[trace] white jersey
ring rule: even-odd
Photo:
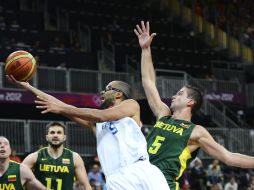
[[[106,177],[124,167],[134,163],[140,160],[149,160],[147,149],[147,145],[146,140],[144,136],[141,131],[141,127],[137,125],[137,123],[133,119],[129,117],[125,117],[116,121],[106,122],[96,124],[97,148],[98,156],[104,173]]]

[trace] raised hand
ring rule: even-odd
[[[142,49],[147,48],[149,47],[153,39],[153,38],[156,34],[157,33],[152,33],[150,36],[150,28],[149,23],[147,20],[146,25],[145,25],[144,21],[141,21],[141,25],[136,25],[136,29],[134,29],[134,31],[137,37],[138,37],[139,43],[139,44]]]
[[[38,109],[42,109],[44,110],[40,112],[43,114],[47,113],[49,112],[58,114],[61,113],[62,107],[56,103],[52,101],[39,96],[37,96],[37,99],[39,100],[35,100],[35,103],[39,105],[35,107]]]
[[[7,78],[10,82],[19,87],[23,88],[27,89],[25,88],[30,84],[28,82],[24,82],[18,81],[15,79],[13,75],[6,75]]]

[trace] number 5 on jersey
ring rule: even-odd
[[[156,136],[156,138],[155,139],[148,151],[150,154],[156,154],[161,146],[162,145],[161,142],[163,142],[165,139],[165,137],[160,136]]]

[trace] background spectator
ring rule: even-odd
[[[93,165],[91,170],[88,174],[88,178],[91,182],[92,179],[92,183],[97,187],[98,187],[102,188],[104,183],[102,171],[101,173],[100,168],[98,164],[96,163],[94,164]]]
[[[229,181],[225,184],[224,190],[238,190],[238,184],[235,179],[236,178],[232,176]]]
[[[220,165],[219,166],[219,161],[217,160],[213,160],[212,165],[211,163],[208,167],[208,177],[207,186],[210,187],[211,190],[222,190],[223,176]]]
[[[191,189],[200,190],[204,190],[205,188],[205,175],[206,175],[204,170],[202,161],[200,159],[196,159],[195,161],[194,159],[194,164],[192,168],[191,167],[190,180]]]

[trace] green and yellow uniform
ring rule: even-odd
[[[180,190],[179,185],[177,181],[179,179],[189,163],[195,158],[198,150],[191,154],[188,148],[188,141],[192,132],[192,131],[195,126],[192,122],[183,120],[178,120],[174,119],[169,116],[166,116],[159,119],[154,126],[147,137],[148,151],[151,163],[157,166],[163,173],[168,183],[171,190]]]
[[[34,173],[37,179],[47,187],[47,189],[54,190],[73,190],[74,175],[75,177],[74,170],[73,152],[65,148],[64,149],[62,154],[59,158],[55,159],[51,157],[48,153],[48,148],[47,147],[40,149],[38,152],[38,156],[34,169]]]
[[[9,166],[7,170],[0,178],[0,190],[22,190],[24,189],[21,182],[20,169],[20,164],[13,161],[10,161]]]

